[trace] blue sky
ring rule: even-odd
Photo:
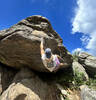
[[[76,29],[74,24],[75,22],[76,14],[75,9],[77,6],[77,5],[79,6],[77,1],[81,1],[79,0],[1,0],[0,3],[0,30],[7,28],[15,24],[19,21],[29,16],[36,15],[41,15],[48,18],[52,25],[55,31],[56,30],[62,38],[63,40],[63,42],[67,49],[71,52],[75,49],[81,48],[78,50],[82,50],[86,49],[83,44],[80,38],[82,38],[83,34],[82,31],[74,30]],[[77,33],[76,34],[72,34],[72,32],[73,30],[73,33]],[[73,22],[71,21],[73,18]]]

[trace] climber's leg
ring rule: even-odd
[[[60,67],[65,66],[69,65],[66,63],[60,63]]]

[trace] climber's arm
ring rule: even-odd
[[[43,41],[44,41],[42,37],[40,47],[41,51],[41,55],[45,53],[43,43],[44,45]]]
[[[58,54],[57,57],[63,61],[64,61],[63,57],[62,59]]]
[[[69,65],[63,61],[65,60],[58,55],[56,56],[64,62],[59,64],[61,65],[59,66],[65,66],[65,67]]]

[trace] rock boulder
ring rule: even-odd
[[[60,97],[60,93],[58,89],[56,88],[55,84],[52,83],[52,82],[49,84],[41,79],[33,72],[30,69],[24,68],[22,69],[20,69],[22,70],[18,72],[14,78],[13,82],[12,83],[8,88],[8,89],[5,90],[7,91],[4,91],[0,98],[0,100],[61,100]]]
[[[96,100],[96,91],[92,89],[88,88],[88,86],[84,85],[80,87],[81,89],[81,100]]]
[[[29,67],[35,70],[43,72],[48,72],[48,71],[44,66],[41,60],[40,50],[40,46],[41,38],[44,37],[46,39],[45,48],[47,47],[51,48],[53,53],[58,54],[62,57],[67,65],[68,66],[70,66],[72,63],[72,57],[65,47],[63,46],[63,42],[61,38],[53,29],[50,23],[45,17],[39,16],[31,16],[19,22],[13,26],[8,29],[1,31],[0,32],[0,62],[9,66],[12,67],[19,69],[23,67]]]
[[[91,55],[85,52],[82,52],[78,57],[78,59],[79,63],[83,65],[83,66],[90,75],[91,75],[94,74],[92,75],[96,74],[96,57],[94,57]]]
[[[83,78],[84,82],[85,81],[89,79],[88,74],[87,75],[86,71],[82,65],[76,61],[75,60],[72,64],[72,69],[73,67],[74,76],[76,73],[76,72],[84,74],[83,75],[84,80]]]

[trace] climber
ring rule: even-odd
[[[60,63],[59,59],[63,60],[64,61],[59,55],[53,54],[52,53],[50,48],[46,48],[44,51],[44,45],[43,47],[44,43],[44,40],[45,39],[41,38],[41,42],[40,46],[41,52],[41,58],[43,62],[43,63],[47,69],[49,69],[50,72],[56,72],[60,67],[66,65],[64,63]]]

